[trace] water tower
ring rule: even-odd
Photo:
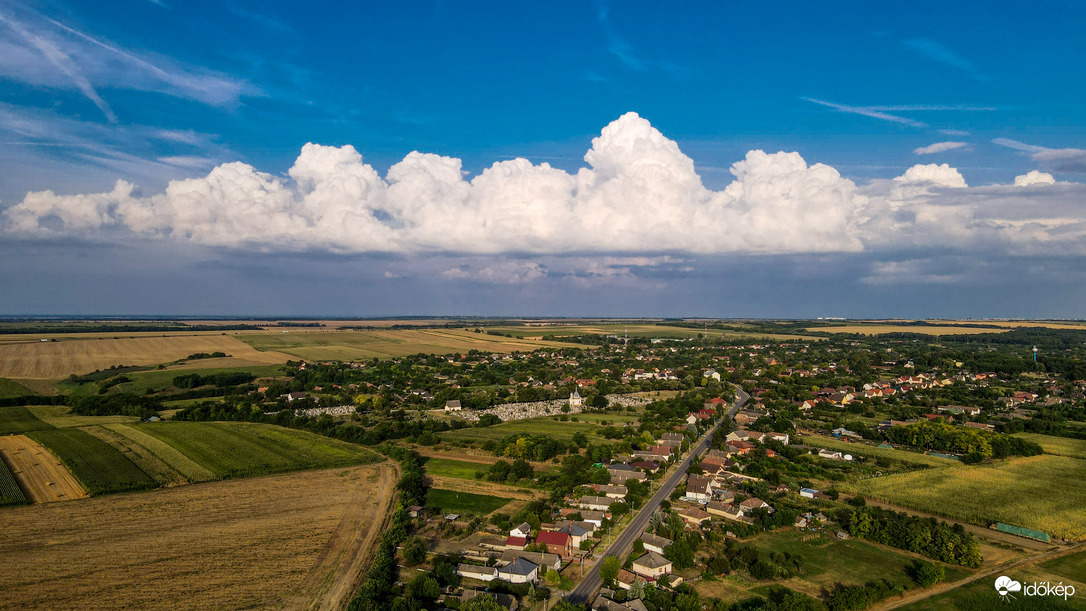
[[[1032,349],[1033,357],[1033,359],[1036,364],[1037,361],[1037,357],[1038,349],[1035,345]]]

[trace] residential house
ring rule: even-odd
[[[710,514],[700,509],[690,507],[678,509],[677,513],[684,521],[692,525],[698,526],[711,518]]]
[[[645,550],[663,554],[665,549],[672,543],[672,540],[664,537],[659,536],[646,532],[641,535],[640,539],[642,542]]]
[[[789,445],[790,441],[790,435],[787,433],[783,433],[771,432],[766,434],[766,438],[779,442],[785,445]]]
[[[562,565],[562,557],[556,554],[541,552],[530,552],[519,550],[506,550],[500,556],[499,561],[503,563],[508,563],[512,562],[518,558],[523,558],[548,569],[560,570]]]
[[[652,581],[659,579],[659,578],[672,572],[672,563],[660,554],[655,552],[648,552],[643,556],[634,561],[631,568],[633,573]]]
[[[539,533],[536,537],[536,543],[546,545],[548,552],[560,555],[564,557],[571,555],[573,546],[571,537],[569,533],[544,531]]]
[[[628,491],[626,486],[616,485],[610,485],[596,484],[591,486],[598,492],[609,498],[616,499],[624,499]]]
[[[527,522],[524,522],[510,530],[509,535],[512,537],[517,537],[526,538],[531,536],[532,528]]]
[[[732,508],[731,503],[726,503],[718,501],[710,501],[706,507],[706,512],[712,515],[723,517],[725,517],[727,512]]]
[[[751,497],[738,504],[746,511],[762,508],[771,508],[769,504],[756,497]]]
[[[535,581],[538,577],[540,567],[534,563],[523,558],[518,558],[498,569],[498,578],[515,584]]]
[[[605,496],[585,496],[570,503],[581,508],[599,511],[607,511],[612,503],[616,502],[615,499]]]
[[[556,532],[569,535],[571,542],[572,548],[578,548],[583,541],[589,538],[591,533],[586,529],[574,523],[568,523],[557,530]]]
[[[702,502],[707,502],[711,499],[713,478],[710,476],[688,475],[686,483],[686,498]]]
[[[450,412],[457,412],[462,411],[462,406],[460,400],[447,400],[443,410],[447,413]]]

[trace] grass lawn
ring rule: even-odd
[[[28,436],[40,443],[57,455],[91,494],[98,494],[151,488],[156,485],[155,480],[140,469],[117,449],[105,442],[81,430],[74,428],[31,431]]]
[[[473,441],[481,443],[490,440],[499,441],[510,435],[519,434],[548,435],[559,441],[569,441],[576,432],[582,432],[598,441],[603,439],[595,433],[602,427],[595,423],[580,421],[580,414],[570,416],[579,418],[579,421],[560,421],[557,416],[549,416],[505,422],[487,427],[473,427],[440,433],[438,437],[450,441]],[[618,419],[617,415],[605,419]]]
[[[51,424],[44,422],[38,418],[29,410],[25,407],[19,406],[11,407],[0,407],[0,435],[23,433],[29,431],[48,429],[54,428]]]
[[[842,489],[913,509],[981,525],[1000,521],[1039,530],[1056,537],[1074,540],[1086,540],[1086,489],[1080,484],[1086,477],[1086,460],[1044,454],[1038,456],[992,461],[977,465],[935,468],[844,483]]]
[[[1075,439],[1031,433],[1019,433],[1014,436],[1038,443],[1043,448],[1045,453],[1081,459],[1086,459],[1086,440]]]
[[[434,488],[430,488],[427,493],[425,505],[438,507],[445,513],[454,513],[465,515],[485,516],[506,505],[510,499],[486,495]]]
[[[155,370],[145,372],[126,374],[132,381],[115,386],[116,391],[110,392],[126,392],[138,394],[145,394],[149,388],[158,391],[172,386],[174,377],[193,374],[206,375],[221,373],[234,373],[247,372],[258,378],[280,375],[280,365],[256,365],[247,367],[230,367],[198,369]]]
[[[425,466],[426,473],[437,476],[450,477],[466,479],[475,479],[475,474],[480,472],[485,473],[489,468],[485,464],[432,457],[427,459]]]
[[[4,378],[0,378],[0,398],[5,398],[26,396],[39,394],[28,388],[11,380]]]
[[[804,557],[803,572],[800,578],[818,588],[823,586],[832,587],[834,582],[852,583],[883,579],[912,588],[914,584],[905,572],[905,568],[918,558],[856,538],[841,541],[828,534],[820,534],[813,541],[803,542],[802,538],[812,536],[810,532],[789,530],[764,534],[750,542],[754,545],[772,551],[786,552]],[[962,568],[944,565],[948,579],[960,579],[972,572]],[[923,562],[932,562],[929,558]]]
[[[29,410],[40,420],[56,428],[62,428],[88,426],[132,422],[138,422],[140,418],[133,416],[118,415],[96,416],[88,416],[70,413],[70,408],[66,406],[27,406]]]
[[[961,464],[957,461],[928,455],[905,449],[885,449],[866,444],[842,441],[838,439],[828,437],[807,435],[801,436],[797,435],[793,443],[821,448],[833,449],[858,456],[880,458],[886,458],[897,461],[915,464],[939,467],[950,466]]]
[[[382,457],[362,447],[311,433],[256,423],[212,422],[160,422],[129,425],[134,429],[157,438],[173,447],[220,478],[252,476],[295,470],[321,468],[378,462]]]

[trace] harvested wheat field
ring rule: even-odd
[[[28,500],[34,503],[43,503],[76,499],[86,497],[86,491],[73,475],[54,454],[37,442],[24,435],[0,436],[0,451],[15,477],[27,494]]]
[[[126,608],[151,609],[201,608],[334,608],[345,605],[380,534],[395,490],[396,466],[390,462],[378,464],[202,484],[54,504],[13,508],[0,514],[5,537],[0,538],[0,557],[4,557],[4,570],[0,572],[0,609]]]
[[[29,342],[0,344],[0,377],[28,379],[60,379],[72,374],[82,374],[116,365],[148,365],[172,362],[198,352],[223,352],[233,357],[227,360],[234,366],[264,365],[282,363],[289,359],[287,355],[275,352],[261,352],[232,336],[208,334],[204,335],[179,335],[113,339],[77,339],[54,342]]]

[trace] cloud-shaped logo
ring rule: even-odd
[[[1019,592],[1023,589],[1021,583],[1006,576],[1001,576],[996,579],[994,586],[1000,596],[1005,598],[1010,597],[1011,592]]]

